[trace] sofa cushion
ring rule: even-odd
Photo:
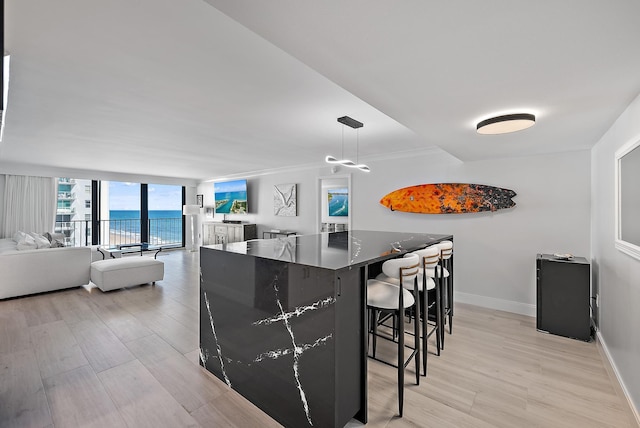
[[[0,254],[6,252],[12,251],[16,251],[16,247],[17,243],[12,239],[7,238],[5,239],[0,239]]]

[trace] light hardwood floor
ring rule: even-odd
[[[277,427],[277,423],[198,365],[198,330],[199,322],[198,253],[175,251],[159,255],[165,263],[165,279],[154,286],[148,285],[105,293],[97,289],[79,288],[0,302],[0,427],[171,427],[194,426],[221,427]],[[429,375],[417,386],[412,383],[414,371],[407,369],[404,417],[398,419],[395,369],[369,359],[369,427],[636,427],[636,422],[619,386],[596,345],[536,332],[533,318],[466,305],[457,305],[454,321],[454,334],[446,337],[445,349],[440,357],[429,355]],[[380,355],[393,351],[381,344]],[[361,426],[353,420],[348,427]]]

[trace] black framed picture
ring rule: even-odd
[[[197,194],[196,197],[196,204],[199,205],[200,208],[202,208],[204,207],[203,202],[203,194]]]

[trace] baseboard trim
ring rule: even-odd
[[[599,330],[597,330],[596,333],[597,342],[600,346],[598,347],[602,352],[608,361],[623,392],[627,401],[636,420],[636,422],[640,427],[640,414],[634,403],[622,378],[613,359],[603,338]]]
[[[536,306],[534,305],[500,299],[472,294],[459,292],[455,291],[454,294],[454,301],[462,303],[470,304],[487,308],[499,310],[535,317],[536,315]]]

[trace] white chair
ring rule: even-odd
[[[453,276],[453,242],[448,240],[435,244],[435,246],[439,248],[441,255],[441,277],[443,281],[444,287],[443,286],[444,296],[443,317],[449,326],[449,334],[452,334],[452,324],[454,301]],[[444,327],[441,333],[441,340],[442,346],[444,349]]]
[[[403,257],[385,261],[382,266],[383,273],[388,277],[397,280],[398,285],[375,279],[369,279],[367,283],[367,304],[370,315],[370,330],[372,334],[373,352],[372,358],[397,368],[398,374],[398,388],[399,414],[402,418],[403,410],[404,382],[404,370],[411,360],[415,357],[416,384],[419,384],[420,372],[419,315],[419,308],[411,292],[404,285],[413,285],[416,296],[418,292],[416,279],[419,269],[419,259],[417,255],[410,254]],[[394,319],[394,332],[391,338],[381,335],[379,336],[397,343],[397,366],[375,357],[378,333],[379,315],[389,312]],[[416,316],[414,323],[414,336],[415,340],[413,350],[405,362],[404,351],[404,313],[406,309],[415,306]],[[397,342],[394,340],[397,329]]]

